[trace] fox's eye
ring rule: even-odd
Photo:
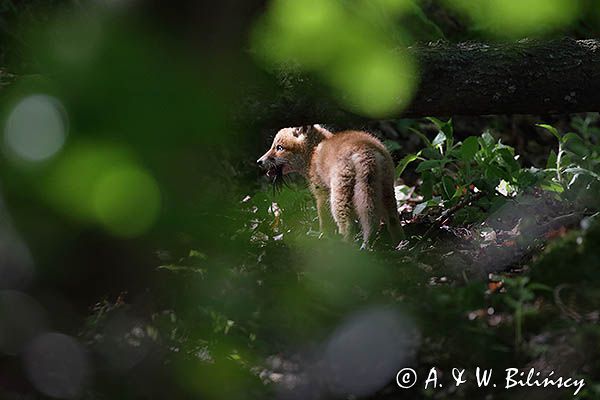
[[[277,145],[276,148],[277,151],[282,151],[284,150],[283,146],[279,145]]]

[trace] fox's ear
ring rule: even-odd
[[[313,126],[311,125],[305,125],[307,126],[303,126],[295,128],[294,127],[293,134],[295,137],[299,137],[303,135],[307,135],[312,129]]]
[[[299,137],[302,135],[308,135],[313,131],[314,127],[314,125],[306,125],[304,126],[303,126],[295,128],[294,132],[294,136]]]

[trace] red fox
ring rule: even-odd
[[[377,231],[381,222],[385,223],[392,240],[397,244],[404,236],[397,207],[394,189],[394,165],[390,154],[380,141],[366,132],[358,131],[345,131],[334,134],[319,125],[281,129],[276,135],[270,149],[257,161],[258,165],[267,170],[267,175],[275,180],[282,175],[294,172],[301,174],[309,181],[310,189],[316,201],[321,233],[327,230],[327,222],[332,215],[339,232],[347,242],[351,239],[354,220],[358,219],[361,228],[363,241],[362,248],[368,247],[373,234]]]

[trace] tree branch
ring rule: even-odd
[[[507,114],[549,114],[600,111],[600,40],[584,40],[562,39],[550,41],[523,40],[515,43],[497,43],[493,44],[471,43],[454,44],[439,42],[411,47],[409,51],[420,64],[420,85],[410,105],[402,112],[388,118],[435,116]],[[281,73],[277,78],[276,89],[254,88],[244,99],[241,116],[243,121],[264,127],[296,126],[311,123],[343,122],[367,120],[343,110],[327,91],[314,80],[287,73]]]

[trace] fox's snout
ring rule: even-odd
[[[268,165],[269,163],[273,161],[273,157],[270,156],[270,152],[268,152],[265,154],[260,158],[256,161],[258,166],[260,167],[264,167]]]

